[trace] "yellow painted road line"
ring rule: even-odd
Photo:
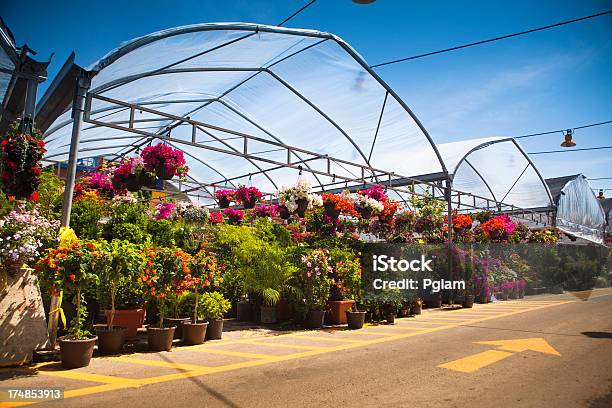
[[[129,378],[110,376],[88,373],[80,371],[61,370],[55,371],[49,371],[39,370],[37,373],[41,375],[71,379],[77,380],[110,384],[126,383],[130,383],[136,381]]]
[[[135,364],[143,365],[147,366],[167,368],[181,370],[186,371],[190,371],[203,369],[210,368],[206,366],[190,364],[185,364],[176,362],[168,361],[161,361],[144,359],[126,356],[127,357],[118,359],[118,361]]]
[[[447,363],[438,365],[438,367],[465,373],[471,373],[479,369],[504,359],[513,355],[513,353],[496,350],[489,350]]]
[[[534,310],[538,310],[558,305],[576,302],[576,300],[569,300],[552,305],[546,305],[532,309],[511,311],[468,321],[452,323],[443,323],[436,327],[428,327],[421,330],[393,335],[381,335],[377,333],[367,333],[379,336],[379,338],[364,341],[360,343],[343,344],[333,347],[324,347],[286,355],[275,356],[265,359],[255,359],[237,363],[180,373],[136,380],[125,379],[125,383],[108,384],[67,391],[64,398],[88,395],[101,392],[124,388],[137,387],[142,385],[153,384],[203,375],[234,370],[242,368],[253,367],[274,362],[285,361],[354,348],[407,338],[449,329],[455,327],[465,326],[474,323],[512,316]],[[219,346],[229,344],[244,343],[248,344],[255,340],[240,340],[215,343]],[[260,341],[261,345],[278,346],[278,343],[271,344]],[[282,336],[265,337],[266,339],[281,338]],[[114,382],[117,377],[112,377]],[[29,402],[21,405],[29,405]],[[83,374],[77,372],[73,374]]]
[[[307,345],[298,345],[279,343],[270,343],[265,341],[250,340],[242,343],[273,347],[289,348],[294,349],[318,350],[326,350],[330,347],[315,346]]]
[[[419,320],[411,320],[411,321],[404,323],[400,323],[401,325],[409,323],[422,324],[426,324],[445,325],[452,325],[456,322],[448,322],[440,320],[440,321],[435,322]]]
[[[343,338],[321,337],[317,337],[309,335],[310,336],[299,336],[302,338],[310,340],[319,341],[344,342],[342,343],[361,343],[365,342],[362,340]]]
[[[259,359],[266,359],[275,356],[273,355],[257,353],[244,352],[234,351],[223,350],[210,348],[204,349],[197,349],[193,351],[204,353],[239,357]]]

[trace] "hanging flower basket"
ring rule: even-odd
[[[224,209],[229,207],[231,203],[231,202],[234,198],[235,192],[236,191],[227,189],[225,190],[218,190],[215,192],[215,196],[217,199],[219,203],[220,208]]]
[[[149,146],[144,149],[141,155],[145,168],[150,171],[155,170],[156,175],[163,180],[170,180],[177,174],[182,180],[186,177],[188,170],[183,152],[179,149],[175,149],[168,145],[161,143],[154,146]]]
[[[327,216],[333,219],[337,219],[339,216],[341,212],[339,209],[336,209],[336,204],[332,202],[325,202],[324,205],[324,211]]]
[[[263,197],[263,195],[257,187],[252,187],[240,186],[234,193],[235,199],[241,201],[245,209],[250,209],[254,208],[257,201]]]

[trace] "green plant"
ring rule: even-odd
[[[266,306],[273,306],[280,300],[282,291],[291,291],[292,287],[288,283],[296,272],[297,268],[288,261],[284,250],[276,244],[270,244],[268,245],[262,245],[256,248],[251,249],[254,256],[253,262],[244,266],[240,271],[243,278],[243,283],[248,292],[261,298]]]
[[[176,245],[175,234],[176,230],[175,226],[176,222],[166,219],[160,220],[152,220],[148,223],[147,227],[147,231],[151,236],[151,241],[154,246],[169,247],[173,247]]]
[[[117,296],[118,288],[121,288],[120,296],[123,298],[119,305],[124,306],[126,301],[135,300],[142,294],[142,283],[140,275],[144,269],[146,261],[142,249],[136,245],[120,240],[114,240],[109,243],[102,242],[100,250],[100,256],[101,260],[97,265],[97,269],[100,279],[100,284],[98,287],[98,297],[101,302],[111,306],[111,311],[108,323],[109,329],[112,328],[117,302]],[[130,285],[135,290],[129,291]]]
[[[331,281],[328,274],[333,270],[329,264],[329,254],[327,250],[319,249],[315,249],[302,256],[301,261],[301,270],[298,276],[303,291],[304,303],[308,310],[325,310],[329,296]]]
[[[146,254],[148,259],[142,279],[148,286],[146,293],[151,299],[156,299],[159,311],[159,327],[163,329],[163,321],[165,316],[168,312],[167,298],[184,292],[187,285],[189,273],[188,263],[189,261],[188,254],[179,249],[165,248],[148,248]]]
[[[197,322],[199,295],[201,290],[218,290],[223,279],[220,275],[220,269],[217,263],[216,254],[205,250],[200,250],[197,254],[190,258],[189,265],[190,274],[187,278],[187,288],[195,297],[193,311],[193,323]]]
[[[78,236],[83,239],[90,239],[95,240],[101,237],[102,233],[102,228],[100,221],[107,213],[107,204],[95,194],[91,197],[85,196],[73,201],[70,225]]]
[[[225,314],[229,311],[231,307],[231,303],[219,292],[207,292],[202,295],[202,312],[205,317],[211,319],[222,319]]]
[[[143,204],[135,203],[119,202],[112,207],[110,218],[104,227],[103,237],[108,240],[117,239],[122,239],[137,244],[148,245],[151,240],[151,236],[147,231],[148,224],[151,220],[147,213],[148,207]]]

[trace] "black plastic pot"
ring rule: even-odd
[[[95,329],[98,339],[98,352],[101,354],[118,354],[122,352],[125,339],[127,332],[127,327],[115,326],[109,330],[107,326],[99,326]]]
[[[297,207],[296,211],[299,217],[301,218],[305,217],[305,214],[308,207],[308,200],[306,199],[299,199],[297,200],[296,201]]]
[[[156,172],[157,177],[158,177],[163,180],[171,180],[174,176],[175,172],[172,170],[168,170],[162,163],[161,165],[157,167],[155,172]]]
[[[260,306],[260,319],[261,323],[269,324],[276,323],[277,321],[277,310],[276,306],[269,307],[267,306]]]
[[[59,341],[62,366],[67,369],[85,367],[89,365],[93,354],[95,344],[97,340],[96,335],[92,338],[83,340],[70,340],[65,337],[59,338]]]
[[[147,339],[148,345],[150,350],[155,351],[167,351],[171,350],[175,331],[175,327],[167,327],[161,328],[147,327]]]
[[[176,329],[174,333],[174,339],[181,339],[183,335],[182,327],[182,323],[190,321],[190,318],[185,317],[183,318],[164,318],[164,326],[167,327],[176,327]]]
[[[204,322],[194,323],[187,321],[182,323],[183,345],[195,345],[202,344],[204,341],[206,336],[207,328],[209,324],[208,322]]]
[[[324,205],[324,211],[327,216],[333,219],[337,219],[342,211],[336,209],[335,207],[335,203],[330,202],[326,202]]]
[[[465,308],[472,308],[473,306],[475,297],[472,295],[466,295],[462,304],[462,307]]]
[[[325,315],[326,311],[324,310],[312,310],[308,312],[308,317],[306,323],[307,323],[307,327],[312,328],[321,328],[323,325]]]
[[[138,176],[138,179],[141,186],[149,187],[153,187],[155,186],[156,178],[155,173],[142,171]]]
[[[372,215],[373,211],[372,208],[357,208],[357,210],[363,219],[370,219]]]
[[[390,313],[386,315],[386,320],[388,324],[394,324],[395,320],[395,313]]]
[[[242,201],[243,207],[246,209],[250,209],[254,208],[258,198],[254,197],[247,201]]]
[[[253,309],[253,303],[249,302],[237,302],[237,310],[236,317],[238,321],[255,321],[254,316],[255,314]]]
[[[139,191],[141,189],[141,185],[139,179],[139,177],[135,175],[131,175],[125,179],[124,183],[127,190],[133,192]]]
[[[223,319],[209,319],[209,323],[206,332],[206,340],[217,340],[222,338],[223,326]]]
[[[364,325],[365,321],[366,313],[365,311],[355,311],[357,312],[350,311],[346,311],[347,322],[348,324],[348,328],[352,330],[357,329],[361,329]]]
[[[224,197],[220,197],[222,198],[219,198],[219,204],[220,208],[224,209],[229,207],[231,202],[228,198]]]

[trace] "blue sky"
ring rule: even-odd
[[[612,119],[612,15],[517,38],[375,69],[381,76],[410,106],[437,142],[492,136],[512,136],[559,129]],[[463,2],[447,1],[434,2],[436,6],[402,0],[379,0],[371,5],[359,6],[348,0],[320,0],[286,25],[291,27],[311,28],[334,33],[348,42],[371,64],[422,53],[583,16],[612,8],[610,0],[557,1],[541,0],[504,2],[478,1]],[[0,14],[12,30],[19,45],[26,43],[38,52],[38,58],[43,60],[55,53],[50,69],[51,79],[73,49],[80,65],[87,66],[124,41],[165,28],[201,22],[241,21],[275,25],[308,1],[304,0],[148,1],[33,1],[25,2],[6,0],[0,6]],[[545,178],[581,172],[591,178],[612,177],[612,149],[606,150],[532,156]],[[577,147],[612,145],[612,124],[575,132]],[[557,150],[563,137],[559,134],[521,140],[526,151]],[[612,188],[612,180],[590,182],[594,188]]]

